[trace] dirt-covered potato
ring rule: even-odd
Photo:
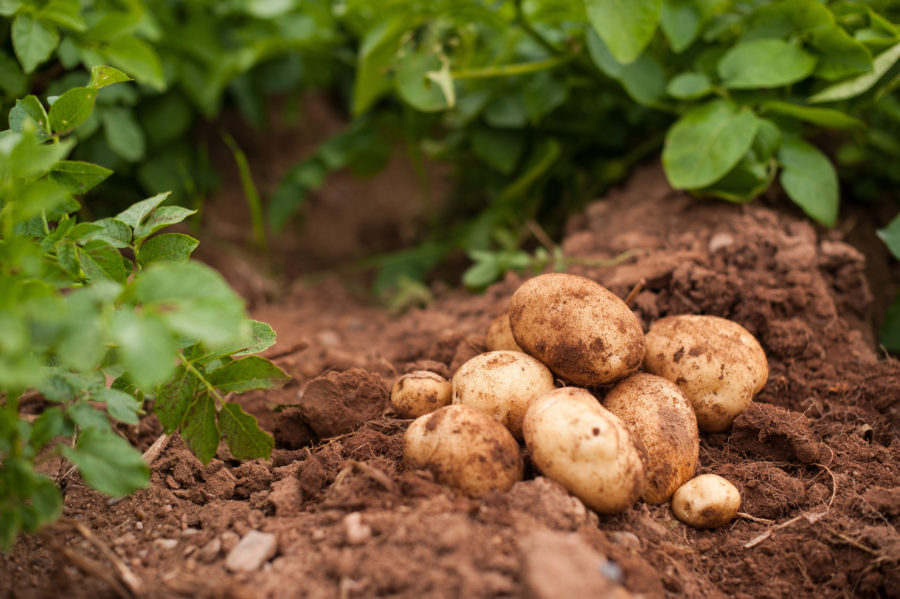
[[[646,452],[646,457],[643,500],[651,505],[666,502],[677,489],[694,475],[698,461],[699,447],[698,427],[692,406],[685,396],[675,384],[661,377],[639,372],[619,382],[603,399],[602,405],[622,420],[642,443]]]
[[[507,427],[516,439],[522,439],[522,422],[529,405],[536,399],[555,388],[553,375],[544,365],[529,355],[520,352],[504,350],[479,354],[462,365],[452,377],[452,403],[471,406],[488,414]]]
[[[585,389],[566,387],[548,393],[533,403],[526,414],[523,427],[525,441],[532,460],[545,476],[561,484],[595,511],[604,514],[620,513],[628,509],[642,495],[644,476],[641,450],[637,448],[627,426],[618,418],[602,406],[592,394]]]
[[[523,465],[518,444],[506,428],[490,416],[474,408],[463,405],[451,405],[439,409],[432,413],[420,417],[411,423],[404,436],[403,443],[403,461],[409,469],[429,469],[437,481],[456,488],[473,497],[482,496],[494,490],[504,491],[523,478]]]
[[[580,276],[560,273],[539,275],[525,282],[512,297],[509,310],[510,324],[516,342],[527,353],[535,357],[560,376],[578,385],[589,386],[611,382],[627,376],[638,369],[644,357],[644,336],[638,319],[621,299],[594,281]]]
[[[488,351],[509,350],[514,351],[523,352],[522,348],[517,344],[512,334],[509,322],[509,314],[506,312],[493,319],[486,334],[485,341],[485,346]]]
[[[714,474],[705,474],[696,477],[683,485],[674,493],[671,504],[674,515],[683,522],[695,528],[714,528],[724,525],[733,519],[739,510],[741,499],[738,489],[726,479]]]
[[[394,384],[391,393],[391,403],[397,414],[403,418],[416,418],[451,403],[451,386],[450,381],[433,372],[421,370],[402,375]]]
[[[768,377],[768,366],[765,354],[758,341],[741,325],[720,317],[700,315],[680,315],[663,318],[654,322],[646,336],[647,352],[644,365],[647,371],[664,377],[678,385],[693,405],[700,431],[719,432],[727,430],[736,416],[742,412],[765,384]]]

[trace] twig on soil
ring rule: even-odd
[[[803,513],[780,524],[776,525],[762,533],[744,545],[744,549],[749,549],[763,542],[773,535],[776,531],[787,527],[801,520],[806,519],[811,525],[827,515],[827,512],[815,512],[813,513]]]
[[[642,277],[635,285],[628,295],[624,300],[625,304],[630,307],[631,304],[634,299],[640,292],[644,287],[647,281]]]
[[[397,491],[396,484],[382,471],[369,465],[364,462],[360,462],[356,460],[348,460],[348,465],[354,468],[384,488],[387,492],[393,492]]]
[[[766,524],[775,524],[776,521],[771,519],[757,517],[747,513],[743,512],[739,512],[735,515],[741,518],[749,520],[754,522]]]
[[[167,446],[171,436],[167,434],[163,433],[154,442],[142,455],[143,459],[149,468]],[[122,501],[126,497],[116,497],[108,500],[106,505],[110,506],[114,505]]]

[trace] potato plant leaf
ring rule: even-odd
[[[144,239],[155,232],[170,225],[176,224],[182,221],[186,218],[198,212],[178,206],[160,206],[154,210],[138,225],[134,229],[134,240],[137,245]]]
[[[158,55],[151,45],[139,38],[132,36],[122,36],[112,41],[103,49],[103,53],[110,61],[139,82],[148,85],[158,91],[162,91],[167,87],[161,61]]]
[[[667,93],[671,96],[675,98],[684,100],[700,98],[712,91],[712,86],[710,80],[705,74],[696,72],[686,72],[678,75],[671,79],[667,86]]]
[[[230,451],[235,458],[240,460],[261,458],[268,459],[274,446],[274,440],[272,436],[260,429],[256,417],[245,412],[238,403],[225,402],[218,415],[218,421],[222,436],[226,442]]]
[[[61,40],[59,33],[55,26],[37,19],[28,12],[19,12],[12,23],[11,34],[13,49],[26,74],[33,72],[37,66],[49,59]]]
[[[75,87],[62,94],[52,105],[49,112],[49,120],[51,128],[55,135],[65,134],[82,124],[91,115],[98,90],[91,88]]]
[[[900,294],[898,294],[891,306],[888,308],[879,336],[881,344],[890,351],[895,352],[900,352]]]
[[[871,53],[866,46],[851,36],[840,26],[836,25],[813,32],[810,44],[817,52],[820,57],[813,75],[829,81],[834,81],[872,71],[874,63]]]
[[[590,23],[606,44],[612,54],[619,63],[628,64],[637,59],[642,53],[655,33],[660,18],[661,0],[585,0]]]
[[[254,389],[267,389],[279,387],[290,380],[290,376],[273,363],[259,356],[247,356],[231,362],[209,374],[210,383],[224,393],[233,392],[239,393]]]
[[[160,235],[153,237],[142,244],[137,255],[138,263],[143,267],[158,262],[185,263],[199,243],[196,239],[182,233],[165,233]]]
[[[17,99],[15,105],[10,111],[8,118],[10,129],[17,132],[22,132],[25,119],[30,119],[37,127],[40,139],[45,139],[50,136],[51,132],[49,121],[49,117],[44,107],[35,95],[29,95],[22,99]]]
[[[105,241],[98,239],[94,239],[86,244],[79,252],[79,258],[89,281],[108,279],[120,283],[124,283],[129,273],[126,269],[120,251]]]
[[[123,438],[108,430],[89,428],[82,431],[74,448],[62,446],[62,453],[75,464],[87,484],[101,492],[111,496],[122,496],[127,495],[138,489],[147,487],[149,483],[149,470],[140,453]]]
[[[141,407],[141,402],[136,399],[130,394],[117,389],[107,388],[103,388],[93,394],[93,399],[105,403],[108,412],[110,416],[117,420],[127,424],[136,425],[139,420],[138,413]]]
[[[833,166],[826,156],[814,146],[798,138],[792,137],[784,139],[778,153],[778,160],[782,168],[780,181],[788,196],[811,218],[829,227],[835,224],[838,212],[839,195],[837,175]]]
[[[181,430],[181,434],[192,451],[202,463],[207,464],[216,454],[220,438],[220,433],[216,420],[216,409],[214,401],[207,392],[203,392],[192,401],[186,412]]]
[[[115,83],[124,82],[133,80],[131,77],[115,68],[107,66],[97,66],[92,68],[89,86],[95,89],[99,89]]]
[[[741,42],[727,51],[718,63],[718,72],[726,88],[737,89],[752,89],[784,86],[804,79],[812,73],[816,65],[816,58],[795,45],[778,39],[761,39],[747,42]]]
[[[112,325],[112,336],[117,345],[117,350],[123,365],[138,388],[148,391],[172,376],[175,370],[174,360],[177,347],[172,335],[158,316],[137,313],[124,306],[115,315]]]
[[[809,98],[809,103],[817,103],[837,101],[849,99],[864,93],[874,86],[900,58],[900,42],[874,58],[872,71],[832,85],[815,94]]]
[[[893,255],[898,259],[900,259],[900,215],[891,221],[887,226],[877,231],[877,234],[887,246]]]
[[[857,118],[852,117],[841,111],[832,109],[806,106],[780,101],[767,101],[760,106],[762,112],[773,113],[794,118],[824,127],[840,129],[865,128],[865,123]]]
[[[172,434],[181,426],[187,411],[197,394],[199,383],[196,377],[183,366],[180,366],[173,377],[157,389],[154,412],[159,419],[164,431],[168,434]]]
[[[87,162],[66,160],[58,162],[51,168],[50,177],[67,188],[72,194],[83,194],[98,185],[112,174],[112,170]]]
[[[170,192],[164,192],[136,203],[118,214],[115,218],[133,228],[137,227],[140,222],[158,206],[168,198]]]

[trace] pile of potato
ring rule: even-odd
[[[721,526],[733,518],[741,505],[739,491],[723,478],[710,474],[694,477],[699,455],[699,432],[724,432],[764,386],[768,376],[767,358],[757,340],[739,324],[718,317],[695,315],[672,316],[655,321],[645,336],[635,315],[620,298],[588,278],[559,273],[541,275],[524,283],[513,295],[508,312],[493,321],[485,339],[488,351],[463,364],[449,381],[431,372],[418,371],[400,377],[392,390],[392,404],[399,415],[415,419],[404,436],[404,459],[408,467],[430,469],[438,480],[473,496],[506,490],[522,478],[524,468],[518,441],[524,440],[530,460],[545,476],[558,482],[602,515],[620,513],[640,499],[653,505],[670,501],[676,518],[701,529]],[[600,402],[595,394],[611,385]]]

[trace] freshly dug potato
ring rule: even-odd
[[[486,334],[485,341],[485,346],[488,351],[509,350],[513,351],[524,352],[516,342],[512,334],[509,322],[509,315],[506,311],[492,321]]]
[[[456,488],[473,497],[482,496],[494,490],[506,491],[523,477],[523,465],[518,444],[507,429],[490,416],[472,407],[461,405],[446,406],[414,420],[405,433],[403,441],[403,461],[409,469],[429,469],[439,482]]]
[[[646,452],[647,461],[645,465],[643,498],[646,503],[657,504],[667,501],[677,489],[694,475],[698,461],[699,439],[697,422],[691,404],[675,384],[661,377],[639,372],[619,382],[603,399],[602,405],[622,420],[642,443]]]
[[[559,483],[593,509],[601,514],[615,514],[627,510],[642,495],[644,478],[642,452],[637,448],[627,427],[621,420],[604,408],[590,392],[582,388],[566,387],[548,393],[533,403],[526,414],[523,427],[525,441],[533,461],[545,476]]]
[[[451,386],[450,381],[433,372],[422,370],[404,374],[394,384],[391,393],[391,404],[398,415],[404,418],[416,418],[451,403]]]
[[[765,354],[758,341],[741,325],[720,317],[700,315],[680,315],[663,318],[654,322],[646,336],[647,350],[645,369],[674,382],[692,403],[700,430],[706,432],[719,432],[727,430],[736,416],[742,412],[765,384],[768,377],[768,366]]]
[[[555,388],[553,375],[544,365],[529,355],[520,352],[504,350],[479,354],[462,365],[452,377],[452,403],[471,406],[488,414],[507,427],[516,439],[522,439],[522,422],[529,406],[534,400]]]
[[[739,510],[741,499],[738,489],[726,479],[714,474],[703,474],[689,481],[680,487],[673,495],[671,504],[674,515],[683,522],[695,528],[714,528],[724,525],[733,519]]]
[[[525,282],[512,296],[509,312],[511,329],[516,342],[527,353],[535,357],[560,376],[578,385],[589,386],[615,381],[636,371],[644,358],[644,336],[638,319],[621,299],[594,281],[575,275],[554,273],[541,275]]]

